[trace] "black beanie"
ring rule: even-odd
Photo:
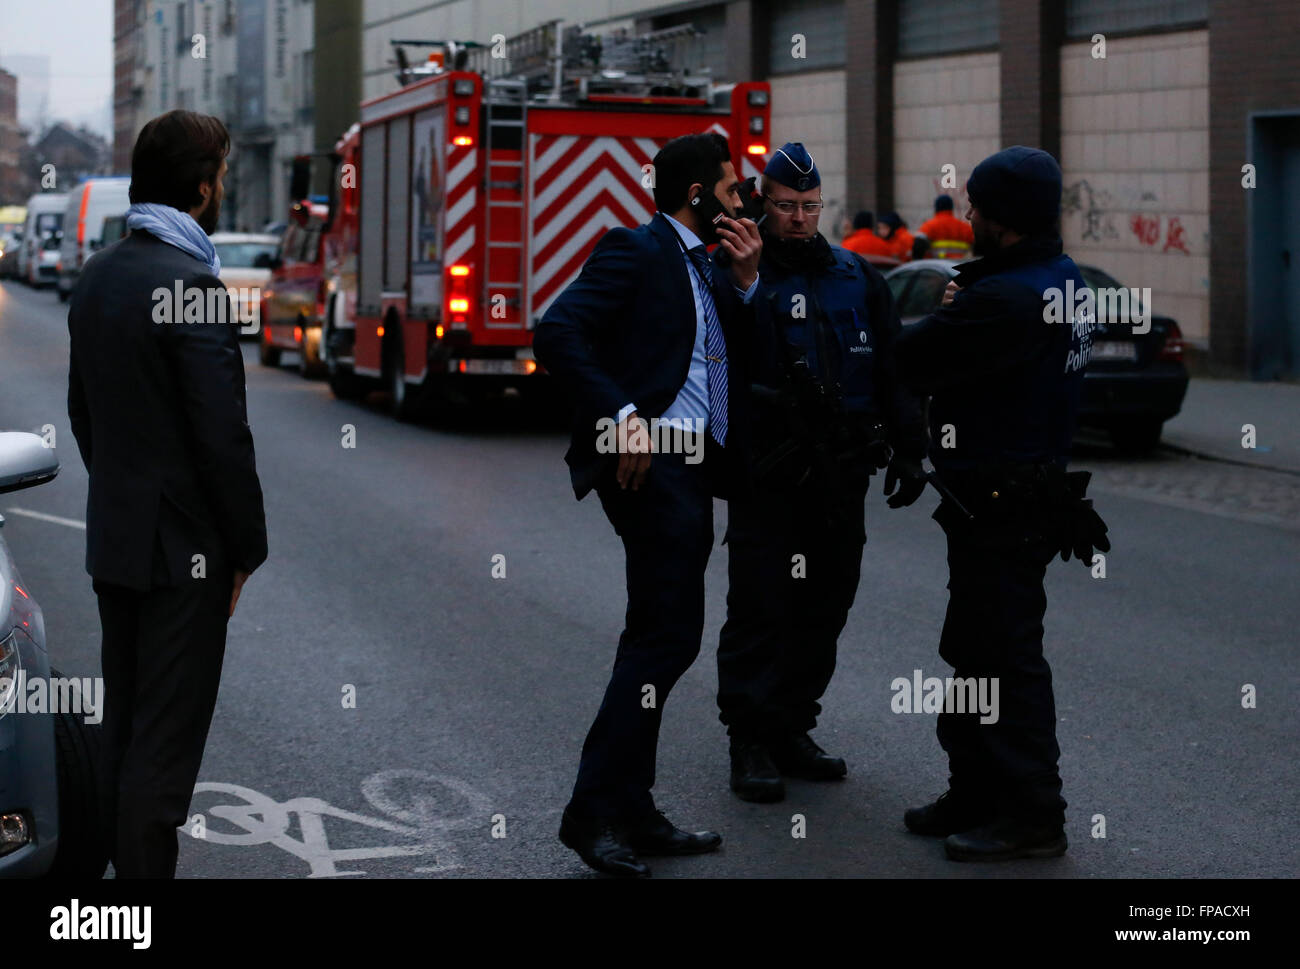
[[[1044,150],[1014,145],[981,161],[970,174],[966,188],[970,202],[985,216],[1020,233],[1028,234],[1050,228],[1059,216],[1062,187],[1062,174],[1056,160]]]

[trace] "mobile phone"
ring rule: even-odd
[[[730,214],[712,192],[702,192],[696,198],[693,203],[698,215],[713,225],[715,229],[720,225],[723,219],[731,218]]]

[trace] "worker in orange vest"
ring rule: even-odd
[[[954,202],[950,195],[942,194],[936,198],[934,205],[935,215],[920,226],[918,233],[927,237],[932,243],[939,240],[957,240],[971,245],[974,241],[973,231],[969,222],[953,216]]]
[[[897,212],[891,212],[878,219],[876,227],[877,234],[888,243],[890,250],[889,254],[901,262],[909,261],[912,257],[914,238]]]
[[[886,240],[877,235],[873,228],[875,219],[870,211],[859,211],[853,220],[853,232],[842,240],[841,246],[864,256],[893,256],[892,247]]]

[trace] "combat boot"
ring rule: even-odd
[[[730,747],[731,770],[730,787],[743,800],[762,803],[780,802],[785,796],[784,782],[763,744],[750,741],[738,740],[733,738]]]
[[[1026,858],[1049,858],[1062,856],[1069,846],[1061,823],[1012,818],[1004,816],[985,825],[963,832],[950,835],[945,839],[945,850],[948,858],[955,861],[980,862],[992,862]]]
[[[807,733],[785,738],[768,744],[768,750],[775,765],[783,775],[810,780],[837,780],[845,777],[847,769],[843,759],[830,756],[811,739]]]
[[[949,789],[935,801],[922,807],[909,809],[904,813],[904,824],[911,833],[925,836],[944,837],[976,828],[991,821],[995,816],[994,809],[969,796],[963,796]]]

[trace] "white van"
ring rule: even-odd
[[[67,203],[67,193],[44,192],[33,195],[27,202],[27,213],[23,236],[18,255],[17,273],[19,278],[34,286],[40,286],[55,282],[57,275],[58,252],[50,240],[57,238],[60,234]]]
[[[105,219],[111,216],[123,216],[129,207],[129,175],[87,178],[68,194],[63,223],[63,236],[60,252],[57,287],[60,300],[67,300],[86,260],[103,245],[102,233]]]

